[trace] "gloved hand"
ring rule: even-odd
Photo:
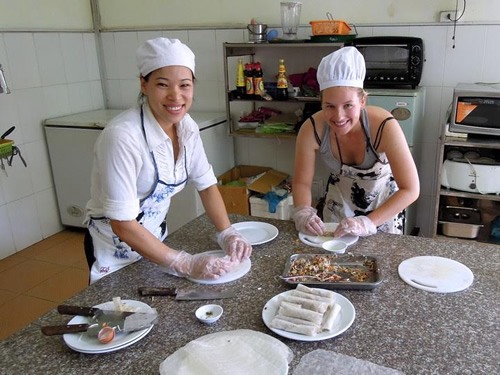
[[[250,257],[252,251],[252,247],[250,243],[234,228],[231,226],[221,232],[217,233],[217,242],[222,249],[230,256],[231,261],[236,261],[240,262],[245,259]]]
[[[167,269],[167,273],[177,276],[186,277],[188,276],[195,279],[216,279],[228,272],[233,264],[228,257],[219,258],[208,254],[189,254],[181,250],[175,257],[174,260],[169,262],[169,264],[164,264]]]
[[[321,219],[317,215],[317,210],[312,207],[308,206],[302,206],[295,208],[292,217],[295,223],[297,231],[314,235],[322,235],[325,230],[325,225]]]
[[[359,236],[367,236],[372,235],[377,233],[377,229],[374,223],[366,216],[356,216],[342,219],[334,233],[334,237],[340,237],[344,235],[349,234]]]

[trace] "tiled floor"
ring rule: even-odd
[[[83,248],[83,231],[76,230],[66,230],[50,237],[0,261],[0,340],[4,339],[78,292],[87,286],[89,275]]]

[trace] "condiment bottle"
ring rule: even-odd
[[[279,100],[287,100],[288,98],[288,80],[286,74],[286,70],[285,66],[284,59],[280,59],[279,62],[279,66],[277,78],[277,88],[276,99]]]
[[[246,90],[244,72],[243,61],[240,57],[240,59],[238,59],[237,73],[236,82],[236,88],[237,94],[241,95],[242,97],[246,94]]]
[[[246,94],[249,95],[253,96],[254,94],[254,88],[253,73],[252,64],[248,62],[245,66],[244,74],[245,76]]]
[[[256,62],[254,65],[254,75],[253,79],[254,85],[254,94],[257,96],[262,96],[264,92],[264,88],[263,75],[262,68],[260,62]]]

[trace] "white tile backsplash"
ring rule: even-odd
[[[246,29],[130,31],[101,33],[103,73],[105,77],[106,99],[101,89],[100,72],[94,33],[64,32],[18,32],[0,33],[0,60],[13,93],[9,95],[0,95],[0,133],[15,124],[16,129],[12,136],[28,161],[28,168],[24,168],[18,158],[13,167],[8,169],[8,178],[0,170],[0,257],[20,250],[61,230],[42,125],[42,121],[47,118],[101,108],[128,108],[136,103],[139,87],[135,56],[136,47],[145,40],[159,36],[179,39],[190,46],[196,54],[196,81],[194,110],[225,110],[225,96],[222,42],[244,42],[248,40]],[[430,221],[428,211],[433,211],[436,159],[439,134],[454,86],[459,82],[500,82],[500,71],[497,67],[500,56],[500,50],[496,48],[500,25],[458,24],[453,48],[453,26],[436,25],[380,26],[358,26],[357,31],[359,36],[382,35],[410,35],[424,38],[425,61],[421,86],[426,86],[426,107],[421,132],[419,170],[421,174],[422,193],[419,202],[419,217]],[[235,142],[235,163],[268,166],[293,175],[295,140],[246,138],[236,137]],[[310,34],[310,27],[303,27],[299,30],[306,39]],[[318,165],[318,173],[324,179],[327,173]],[[230,63],[232,71],[237,59],[232,59]]]
[[[65,64],[66,78],[68,83],[81,82],[89,81],[89,71],[87,67],[87,61],[86,52],[84,46],[83,37],[81,33],[64,33],[60,35],[62,52],[64,63]]]
[[[10,68],[9,73],[8,80],[11,90],[35,87],[40,87],[41,81],[38,62],[36,56],[35,48],[32,33],[6,33],[4,36],[5,47],[7,52],[8,67]]]
[[[39,33],[34,35],[34,40],[39,69],[40,73],[41,83],[44,86],[62,84],[66,82],[66,76],[61,43],[58,33]]]

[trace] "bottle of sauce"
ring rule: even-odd
[[[245,78],[246,94],[248,97],[252,97],[254,94],[254,90],[253,71],[252,64],[250,63],[246,63],[245,65],[244,74]]]
[[[241,98],[245,97],[246,91],[245,79],[244,72],[243,61],[240,57],[240,59],[238,59],[237,74],[236,81],[236,92],[237,96]]]
[[[262,97],[264,93],[264,89],[263,74],[262,68],[260,62],[256,62],[254,65],[254,75],[253,79],[254,85],[254,94],[258,97]]]
[[[277,88],[276,99],[279,100],[287,100],[288,98],[288,80],[286,74],[286,69],[284,61],[284,59],[280,59],[279,62],[279,66],[277,78]]]

